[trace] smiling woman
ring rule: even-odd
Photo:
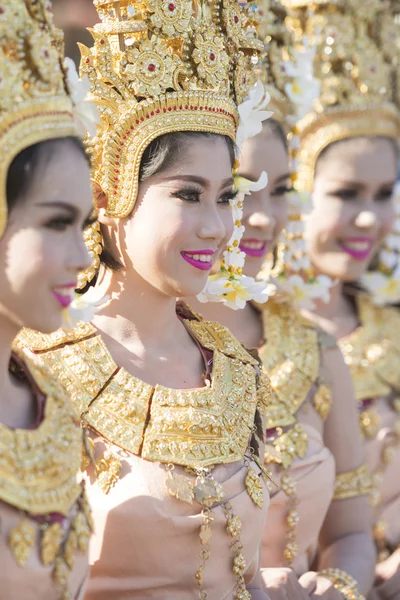
[[[91,91],[103,114],[96,137],[91,144],[100,228],[88,242],[102,255],[100,264],[87,273],[92,285],[91,294],[110,298],[94,318],[89,330],[84,326],[46,338],[28,331],[25,340],[70,391],[82,423],[93,438],[95,467],[87,462],[87,482],[94,511],[96,535],[92,548],[92,568],[87,599],[136,598],[183,600],[193,596],[211,600],[269,599],[262,588],[258,562],[261,536],[269,500],[259,455],[262,415],[270,392],[254,358],[218,323],[206,323],[176,298],[202,292],[213,265],[225,249],[235,227],[232,219],[234,146],[239,125],[239,106],[253,77],[254,63],[259,47],[252,38],[254,13],[233,2],[211,11],[209,1],[180,0],[166,5],[163,0],[142,3],[139,11],[135,0],[96,2],[102,23],[93,30],[94,47],[82,49],[82,67],[93,83]]]
[[[87,550],[91,527],[90,511],[81,480],[78,475],[83,437],[67,395],[54,381],[50,372],[39,366],[33,355],[27,356],[18,342],[12,342],[23,327],[34,327],[48,334],[60,327],[80,270],[89,264],[89,258],[83,239],[83,231],[93,211],[89,166],[73,115],[74,107],[62,56],[57,49],[61,46],[61,33],[53,27],[47,4],[28,0],[3,0],[1,9],[0,30],[0,64],[2,92],[0,99],[0,452],[2,456],[0,468],[0,595],[5,598],[14,598],[53,600],[60,597],[82,599],[88,574]],[[79,529],[79,550],[76,542]]]

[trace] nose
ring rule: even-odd
[[[230,231],[228,231],[227,220],[223,219],[217,204],[215,202],[210,206],[203,206],[201,217],[197,232],[199,239],[212,239],[219,242],[229,235],[229,238],[233,231],[233,220],[231,210],[226,210],[226,215],[229,220],[229,225],[232,223]]]
[[[364,229],[370,229],[374,228],[377,224],[378,219],[376,213],[370,210],[364,210],[358,214],[355,220],[355,224],[357,228]]]
[[[258,210],[253,212],[248,216],[247,221],[250,226],[262,230],[263,232],[267,232],[273,229],[275,224],[275,220],[273,215],[271,213],[270,215],[265,212],[261,210]]]
[[[82,233],[78,233],[72,244],[69,249],[69,268],[75,272],[78,273],[90,267],[92,260],[87,246],[83,237]],[[93,250],[101,251],[101,248],[96,248],[97,244],[94,239],[89,241],[89,245],[93,246]]]

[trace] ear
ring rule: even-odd
[[[92,180],[92,185],[94,198],[97,209],[102,209],[106,210],[107,208],[108,200],[107,196],[101,187],[96,181]]]

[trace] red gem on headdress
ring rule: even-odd
[[[100,44],[103,45],[105,44],[105,40],[103,38],[101,41],[100,39]]]
[[[237,24],[239,22],[239,18],[236,14],[234,17],[234,22]]]
[[[3,7],[0,7],[0,14],[4,14],[5,10]]]
[[[153,72],[155,71],[156,67],[153,63],[150,63],[148,66],[148,71]]]
[[[214,61],[216,57],[214,53],[211,53],[209,57],[211,61]]]
[[[44,52],[44,56],[47,58],[49,58],[49,54],[48,50],[45,50]]]
[[[168,6],[169,11],[173,12],[175,9],[175,5],[172,3],[171,2]]]
[[[90,59],[88,57],[85,62],[87,63],[85,64],[89,64],[90,63]]]

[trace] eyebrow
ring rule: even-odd
[[[199,176],[193,175],[177,175],[179,174],[163,178],[162,181],[169,181],[178,180],[196,183],[205,187],[209,184],[209,180]],[[222,183],[220,187],[221,189],[229,186],[233,187],[234,181],[232,177],[225,179]]]
[[[289,179],[290,179],[290,173],[285,173],[277,178],[273,183],[276,185],[277,184],[285,181]],[[254,177],[245,173],[240,175],[246,179],[249,179],[250,181],[254,181]]]
[[[60,208],[70,213],[71,215],[76,216],[78,209],[74,206],[70,204],[60,201],[54,201],[52,202],[46,202],[38,203],[37,206],[47,208]]]
[[[354,187],[359,189],[363,188],[366,184],[365,182],[361,182],[348,179],[349,180],[343,179],[328,179],[329,182],[333,184],[346,185],[350,185]],[[396,183],[396,180],[391,180],[393,181],[388,181],[380,183],[379,187],[386,187],[392,186],[393,188]],[[369,182],[372,183],[374,182]]]

